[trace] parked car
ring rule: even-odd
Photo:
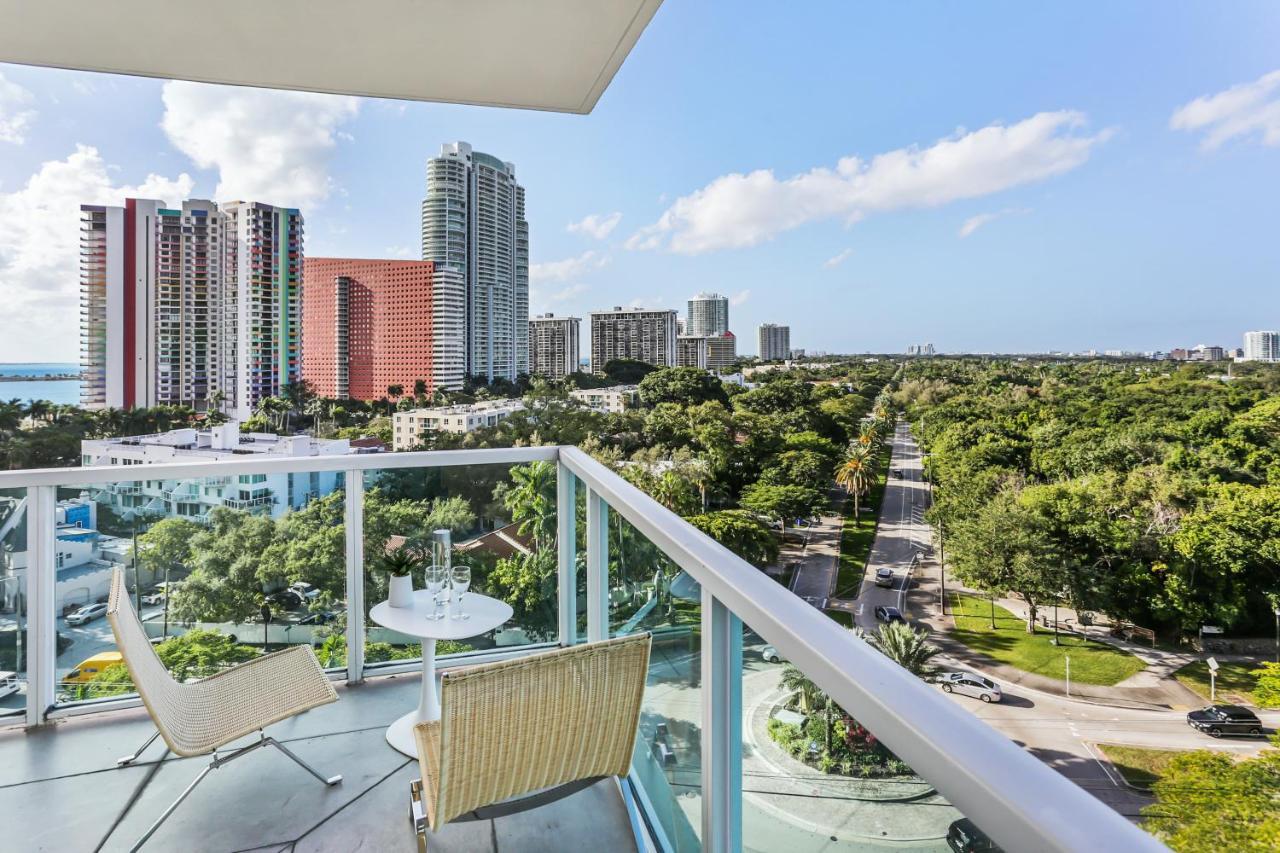
[[[164,603],[166,596],[165,591],[161,588],[153,588],[151,591],[141,596],[141,603],[148,605],[159,605]]]
[[[73,613],[66,616],[66,623],[69,625],[82,625],[102,617],[107,613],[108,605],[104,603],[96,603],[82,607]]]
[[[766,645],[762,650],[761,655],[764,661],[774,663],[780,663],[782,660],[776,648],[772,645]]]
[[[1211,705],[1199,710],[1188,712],[1187,721],[1190,726],[1215,738],[1220,737],[1225,734],[1237,734],[1257,736],[1263,734],[1262,724],[1259,718],[1247,708],[1236,705]]]
[[[316,625],[332,623],[336,619],[338,614],[333,611],[318,611],[309,614],[298,620],[298,624],[303,625]]]
[[[319,597],[319,590],[309,583],[301,581],[293,582],[289,587],[289,590],[293,591],[302,598],[306,600],[311,600]]]
[[[899,622],[905,624],[906,620],[898,608],[891,606],[880,605],[875,608],[874,613],[876,620],[885,623]]]
[[[266,600],[271,606],[273,610],[295,610],[302,606],[303,600],[301,596],[296,592],[290,589],[286,589],[269,595]]]
[[[1000,686],[993,681],[977,674],[966,672],[951,672],[940,676],[938,680],[943,691],[950,693],[954,692],[963,695],[972,696],[988,703],[1001,701],[1002,695]]]
[[[960,818],[950,825],[946,838],[949,847],[957,853],[1002,853],[1001,849],[968,818]]]
[[[876,571],[875,586],[892,588],[895,583],[895,575],[891,568],[881,568]]]

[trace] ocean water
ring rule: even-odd
[[[75,380],[65,381],[12,381],[0,382],[0,399],[5,400],[18,399],[24,401],[38,399],[47,400],[56,404],[78,404],[80,397],[80,382]],[[38,376],[61,373],[74,373],[79,371],[79,365],[74,363],[0,363],[0,376]]]

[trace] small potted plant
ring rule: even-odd
[[[413,551],[403,546],[386,552],[381,559],[382,567],[389,575],[389,603],[391,607],[409,608],[413,607],[413,585],[411,573],[422,563],[421,558]]]

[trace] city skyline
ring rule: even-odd
[[[709,10],[674,5],[656,18],[593,116],[581,117],[232,88],[0,65],[0,289],[29,321],[0,344],[0,361],[76,361],[75,245],[64,236],[81,203],[119,205],[126,198],[252,198],[305,211],[309,254],[418,259],[422,168],[442,141],[465,138],[520,165],[520,184],[529,189],[530,312],[582,315],[620,303],[675,309],[703,289],[727,294],[739,329],[787,321],[799,345],[831,352],[900,351],[903,340],[932,340],[940,351],[1166,350],[1183,342],[1240,343],[1243,331],[1280,326],[1280,308],[1271,296],[1280,259],[1271,231],[1280,201],[1262,190],[1280,179],[1275,113],[1280,81],[1272,46],[1280,36],[1280,15],[1270,3],[1152,15],[1146,7],[1106,10],[1102,20],[1055,9],[941,10],[907,21],[908,10],[807,9],[794,15],[746,16],[724,30]],[[972,56],[999,57],[982,61],[928,54],[933,34],[945,31]],[[761,133],[755,103],[774,103],[770,124],[786,132]],[[793,61],[802,43],[810,65]]]

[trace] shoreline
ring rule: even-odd
[[[22,375],[0,375],[0,382],[39,382],[62,381],[80,381],[82,377],[77,374],[47,374],[45,375],[34,375],[30,376]]]

